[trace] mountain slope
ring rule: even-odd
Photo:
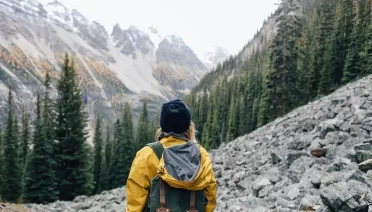
[[[70,10],[58,1],[46,1],[44,5],[36,0],[0,0],[0,86],[2,91],[6,89],[5,85],[9,83],[15,90],[15,94],[18,110],[24,102],[35,101],[35,92],[41,89],[40,84],[48,70],[55,84],[59,76],[60,65],[66,53],[72,56],[82,85],[88,113],[92,118],[97,111],[103,113],[104,120],[114,120],[120,112],[124,102],[132,101],[132,108],[137,112],[141,99],[145,97],[149,99],[149,104],[151,115],[159,102],[191,89],[208,70],[183,41],[182,38],[173,39],[166,36],[155,39],[150,30],[141,30],[135,27],[125,29],[115,26],[111,34],[98,22],[88,20],[76,10]],[[34,109],[32,104],[26,104],[30,112]],[[0,99],[4,99],[7,92],[1,92]],[[184,81],[179,85],[173,82],[180,80]],[[4,113],[0,112],[0,120],[4,118]],[[152,32],[157,29],[152,27]],[[5,105],[0,105],[2,109]]]
[[[216,68],[214,71],[210,72],[204,76],[198,86],[193,89],[194,92],[198,92],[203,91],[204,88],[211,88],[223,80],[224,77],[230,78],[245,71],[245,64],[251,57],[253,55],[259,54],[263,59],[269,48],[270,42],[275,36],[278,30],[278,26],[283,18],[283,17],[287,16],[284,9],[291,0],[282,0],[275,12],[272,14],[264,21],[262,26],[241,50],[237,54],[230,57],[226,57],[225,60],[221,61],[221,66]],[[307,12],[313,10],[317,6],[320,1],[318,0],[293,0],[296,6],[295,13],[300,16],[304,16]]]
[[[372,206],[372,74],[356,82],[346,85],[330,95],[305,105],[253,132],[241,137],[210,152],[218,185],[217,211],[251,211],[255,212],[274,211],[358,211],[368,212]],[[60,202],[43,205],[29,204],[25,206],[39,212],[61,209],[64,208],[70,211],[91,211],[122,210],[126,205],[125,187],[90,197],[81,196],[76,198],[73,202]]]

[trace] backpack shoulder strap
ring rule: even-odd
[[[164,150],[163,145],[159,142],[152,142],[154,143],[149,143],[146,145],[152,148],[152,149],[155,153],[159,160],[160,160],[160,159],[162,155]]]

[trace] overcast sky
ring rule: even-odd
[[[212,46],[216,45],[224,47],[231,53],[235,54],[241,49],[261,26],[263,22],[276,8],[275,3],[280,0],[185,0],[181,1],[177,0],[60,0],[68,9],[76,9],[90,20],[98,22],[105,26],[107,31],[111,34],[113,26],[117,23],[124,27],[131,25],[142,27],[146,27],[150,25],[158,25],[160,30],[166,33],[174,33],[182,37],[189,46],[199,53],[208,49]]]

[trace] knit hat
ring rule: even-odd
[[[179,134],[183,133],[189,128],[191,121],[191,113],[189,109],[185,103],[181,100],[181,99],[177,98],[164,103],[163,103],[161,112],[160,117],[160,126],[163,132],[167,132],[168,133],[173,132]]]

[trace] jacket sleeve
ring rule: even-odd
[[[150,185],[153,175],[156,175],[156,168],[151,167],[154,166],[154,155],[150,147],[145,147],[137,152],[135,159],[133,161],[126,185],[126,195],[127,201],[126,212],[139,212],[143,210],[147,204],[148,189]]]
[[[208,203],[205,209],[205,212],[213,212],[216,207],[216,197],[217,189],[216,180],[214,174],[213,168],[212,166],[212,162],[210,161],[210,167],[209,167],[211,170],[209,174],[211,179],[209,184],[205,189],[205,194],[208,200]],[[208,160],[211,160],[210,159],[208,155]]]

